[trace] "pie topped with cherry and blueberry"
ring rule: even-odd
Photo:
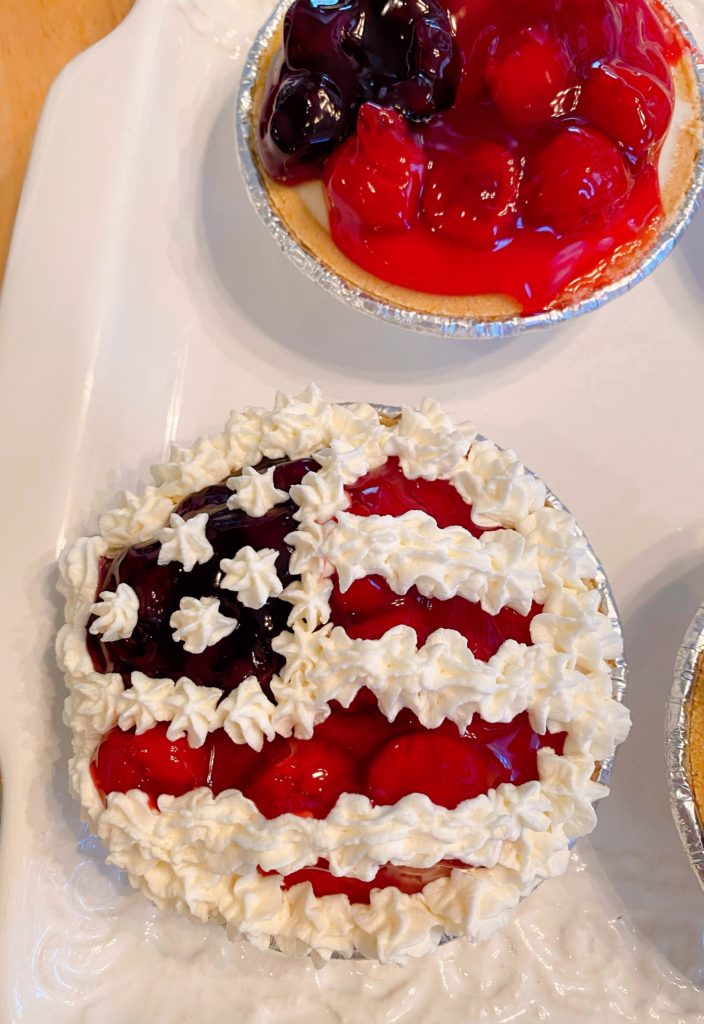
[[[172,461],[154,468],[154,484],[101,518],[99,535],[81,540],[63,555],[61,567],[67,619],[56,644],[69,689],[65,717],[73,733],[72,786],[91,825],[108,847],[110,857],[156,904],[226,922],[231,934],[293,954],[364,955],[397,962],[433,950],[443,935],[480,939],[504,922],[509,911],[543,879],[565,870],[570,842],[596,824],[592,803],[607,791],[592,776],[628,732],[628,711],[612,697],[611,672],[622,648],[594,583],[596,566],[583,536],[567,513],[550,505],[545,488],[512,454],[478,438],[470,424],[455,425],[432,400],[388,418],[369,405],[330,405],[313,387],[297,397],[279,395],[273,411],[250,409],[232,415],[224,433],[173,453]]]
[[[391,0],[294,0],[260,65],[252,112],[254,149],[272,206],[299,242],[346,281],[379,299],[422,312],[494,318],[533,313],[579,301],[628,274],[674,216],[690,186],[701,141],[701,113],[690,45],[658,0]]]

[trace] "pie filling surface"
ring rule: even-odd
[[[683,39],[655,0],[431,0],[294,0],[285,17],[282,49],[269,68],[257,139],[258,156],[270,177],[287,186],[318,178],[324,186],[331,236],[338,249],[362,269],[391,284],[434,295],[506,294],[527,314],[566,302],[613,279],[612,263],[651,236],[663,216],[657,167],[676,99],[673,68],[683,56]]]

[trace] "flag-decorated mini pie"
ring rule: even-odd
[[[109,860],[159,906],[226,923],[230,934],[295,955],[360,954],[396,963],[431,952],[443,936],[486,937],[541,880],[565,871],[572,841],[595,827],[593,803],[607,792],[596,775],[629,729],[629,713],[612,695],[612,673],[622,654],[619,628],[604,608],[595,559],[570,514],[552,505],[546,487],[510,453],[479,437],[471,424],[455,424],[433,400],[389,414],[367,404],[330,405],[313,386],[297,397],[279,395],[272,411],[254,407],[232,414],[223,433],[174,450],[170,461],[154,468],[154,483],[102,517],[98,535],[79,540],[60,560],[67,618],[56,643],[69,690],[64,717],[74,736],[69,778],[87,821],[107,847]]]

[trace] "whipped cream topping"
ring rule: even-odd
[[[542,580],[537,568],[535,549],[528,548],[522,535],[510,530],[486,532],[478,538],[459,525],[440,529],[434,519],[425,512],[413,509],[400,516],[376,515],[361,517],[343,512],[338,513],[336,523],[327,523],[322,532],[319,554],[329,562],[329,571],[337,571],[341,591],[346,592],[354,581],[373,574],[382,576],[396,594],[405,594],[413,586],[424,596],[445,600],[458,596],[479,604],[489,614],[496,614],[504,607],[509,607],[524,615],[528,613],[533,601],[543,588]]]
[[[313,386],[298,396],[278,395],[273,410],[251,409],[232,414],[223,435],[202,438],[190,449],[172,449],[170,461],[154,468],[154,485],[102,518],[100,537],[83,539],[61,557],[61,588],[66,598],[66,621],[56,643],[69,688],[65,714],[74,736],[71,782],[93,827],[107,844],[110,858],[157,904],[224,921],[232,934],[243,934],[263,948],[274,938],[284,952],[327,958],[335,951],[400,962],[433,949],[443,933],[481,939],[502,924],[513,907],[544,878],[565,871],[570,841],[594,828],[593,802],[607,791],[591,781],[596,762],[609,756],[628,731],[629,713],[612,698],[611,671],[622,645],[594,586],[595,563],[572,517],[546,503],[544,487],[512,455],[478,439],[472,425],[455,426],[433,400],[388,422],[371,405],[331,406]],[[407,706],[429,727],[446,717],[463,727],[475,712],[489,721],[507,721],[525,709],[536,732],[567,732],[562,757],[545,747],[538,754],[540,781],[518,787],[504,785],[449,812],[416,793],[389,807],[374,807],[360,794],[344,794],[324,821],[287,815],[267,821],[240,792],[199,789],[178,798],[160,797],[158,814],[139,790],[100,798],[89,769],[102,735],[115,726],[145,731],[158,721],[169,722],[169,735],[199,746],[209,731],[223,727],[233,741],[259,749],[276,734],[306,736],[327,716],[331,699],[348,704],[363,685],[372,690],[388,718]],[[280,499],[252,468],[262,459],[311,457],[321,466],[291,489],[299,528],[287,537],[294,579],[279,595],[291,605],[287,630],[272,642],[286,662],[271,684],[274,704],[252,676],[225,698],[188,680],[149,679],[134,671],[127,689],[118,675],[94,673],[86,647],[86,626],[96,599],[99,559],[134,543],[153,541],[164,527],[175,532],[164,539],[177,549],[173,510],[189,493],[229,478],[254,482],[235,486],[235,501],[248,492],[269,509]],[[331,574],[349,582],[379,570],[402,592],[413,584],[434,594],[470,593],[490,611],[507,606],[525,612],[534,598],[545,607],[531,622],[532,647],[507,641],[487,663],[477,661],[454,630],[438,630],[419,651],[413,629],[397,626],[377,641],[355,641],[330,623]],[[501,527],[478,540],[461,528],[442,530],[422,513],[403,517],[351,517],[344,488],[393,455],[399,458],[407,478],[448,479],[471,506],[475,523]],[[322,856],[336,873],[369,879],[381,863],[428,866],[445,857],[470,859],[474,868],[457,869],[410,897],[393,888],[373,891],[369,905],[351,904],[344,895],[315,897],[308,883],[284,891],[277,876],[262,876],[255,867],[289,872]],[[215,604],[185,598],[171,625],[192,650],[204,650],[230,622]],[[179,560],[205,558],[204,546],[188,542],[178,548]],[[411,568],[395,555],[401,542],[409,548]]]
[[[283,586],[277,574],[275,563],[279,553],[275,549],[267,548],[256,551],[250,546],[245,546],[238,551],[233,559],[221,559],[220,568],[224,575],[220,582],[220,588],[236,592],[241,604],[253,609],[260,609],[271,598],[281,594]]]
[[[161,544],[157,564],[162,565],[175,561],[182,563],[185,571],[190,572],[196,564],[205,564],[213,555],[213,548],[206,536],[208,517],[207,513],[202,513],[186,520],[176,513],[171,513],[168,526],[162,528],[156,535]]]
[[[240,475],[231,477],[227,480],[227,484],[234,492],[227,502],[227,507],[231,509],[240,509],[250,516],[257,518],[265,515],[272,507],[288,499],[288,493],[275,487],[273,480],[274,467],[259,472],[251,467],[244,467]]]
[[[178,611],[174,612],[170,618],[170,625],[174,629],[173,640],[182,642],[186,651],[193,654],[202,653],[207,647],[212,646],[232,633],[237,624],[236,620],[223,615],[219,611],[220,603],[218,599],[213,597],[194,598],[188,595],[180,599]]]
[[[91,611],[96,617],[90,627],[90,633],[101,635],[104,643],[130,638],[138,620],[139,608],[139,599],[134,590],[127,583],[120,583],[114,592],[105,591],[100,594],[100,600],[91,606]]]

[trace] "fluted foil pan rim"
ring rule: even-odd
[[[614,661],[611,673],[613,698],[620,703],[624,703],[627,689],[627,663],[623,647],[623,629],[612,589],[602,565],[596,555],[588,538],[575,518],[577,535],[585,541],[588,553],[595,566],[593,579],[601,596],[601,610],[606,613],[615,632],[621,641],[622,655]],[[594,780],[602,785],[609,786],[617,750],[609,758],[599,763]],[[546,505],[571,515],[569,510],[542,480],[546,490]],[[371,403],[381,416],[392,418],[397,417],[402,411],[399,406]],[[334,952],[331,959],[373,960],[356,950],[351,957],[345,957]],[[458,936],[445,934],[440,938],[439,945],[454,941]],[[269,946],[272,951],[281,952],[273,937]],[[537,479],[541,479],[531,470],[526,467],[526,473]],[[482,435],[477,433],[476,440],[481,442],[488,439]],[[577,840],[570,840],[569,847],[573,848]]]
[[[557,324],[598,308],[614,298],[628,291],[652,272],[672,250],[699,207],[704,189],[704,143],[700,148],[689,189],[680,203],[676,216],[658,235],[653,244],[629,273],[576,303],[534,314],[492,319],[482,319],[417,312],[392,303],[381,301],[349,283],[307,251],[294,237],[283,220],[273,209],[252,151],[252,102],[260,60],[278,29],[291,0],[279,0],[274,10],[256,36],[245,61],[236,103],[235,114],[238,159],[250,201],[285,255],[311,280],[348,305],[377,319],[421,333],[473,340],[491,340]],[[704,58],[690,30],[669,0],[656,0],[665,9],[689,46],[697,85],[700,119],[704,125]]]
[[[693,693],[699,659],[704,653],[704,604],[701,605],[691,622],[677,656],[672,686],[667,706],[665,729],[665,755],[671,810],[691,866],[704,890],[704,838],[695,803],[689,764],[689,706]]]

